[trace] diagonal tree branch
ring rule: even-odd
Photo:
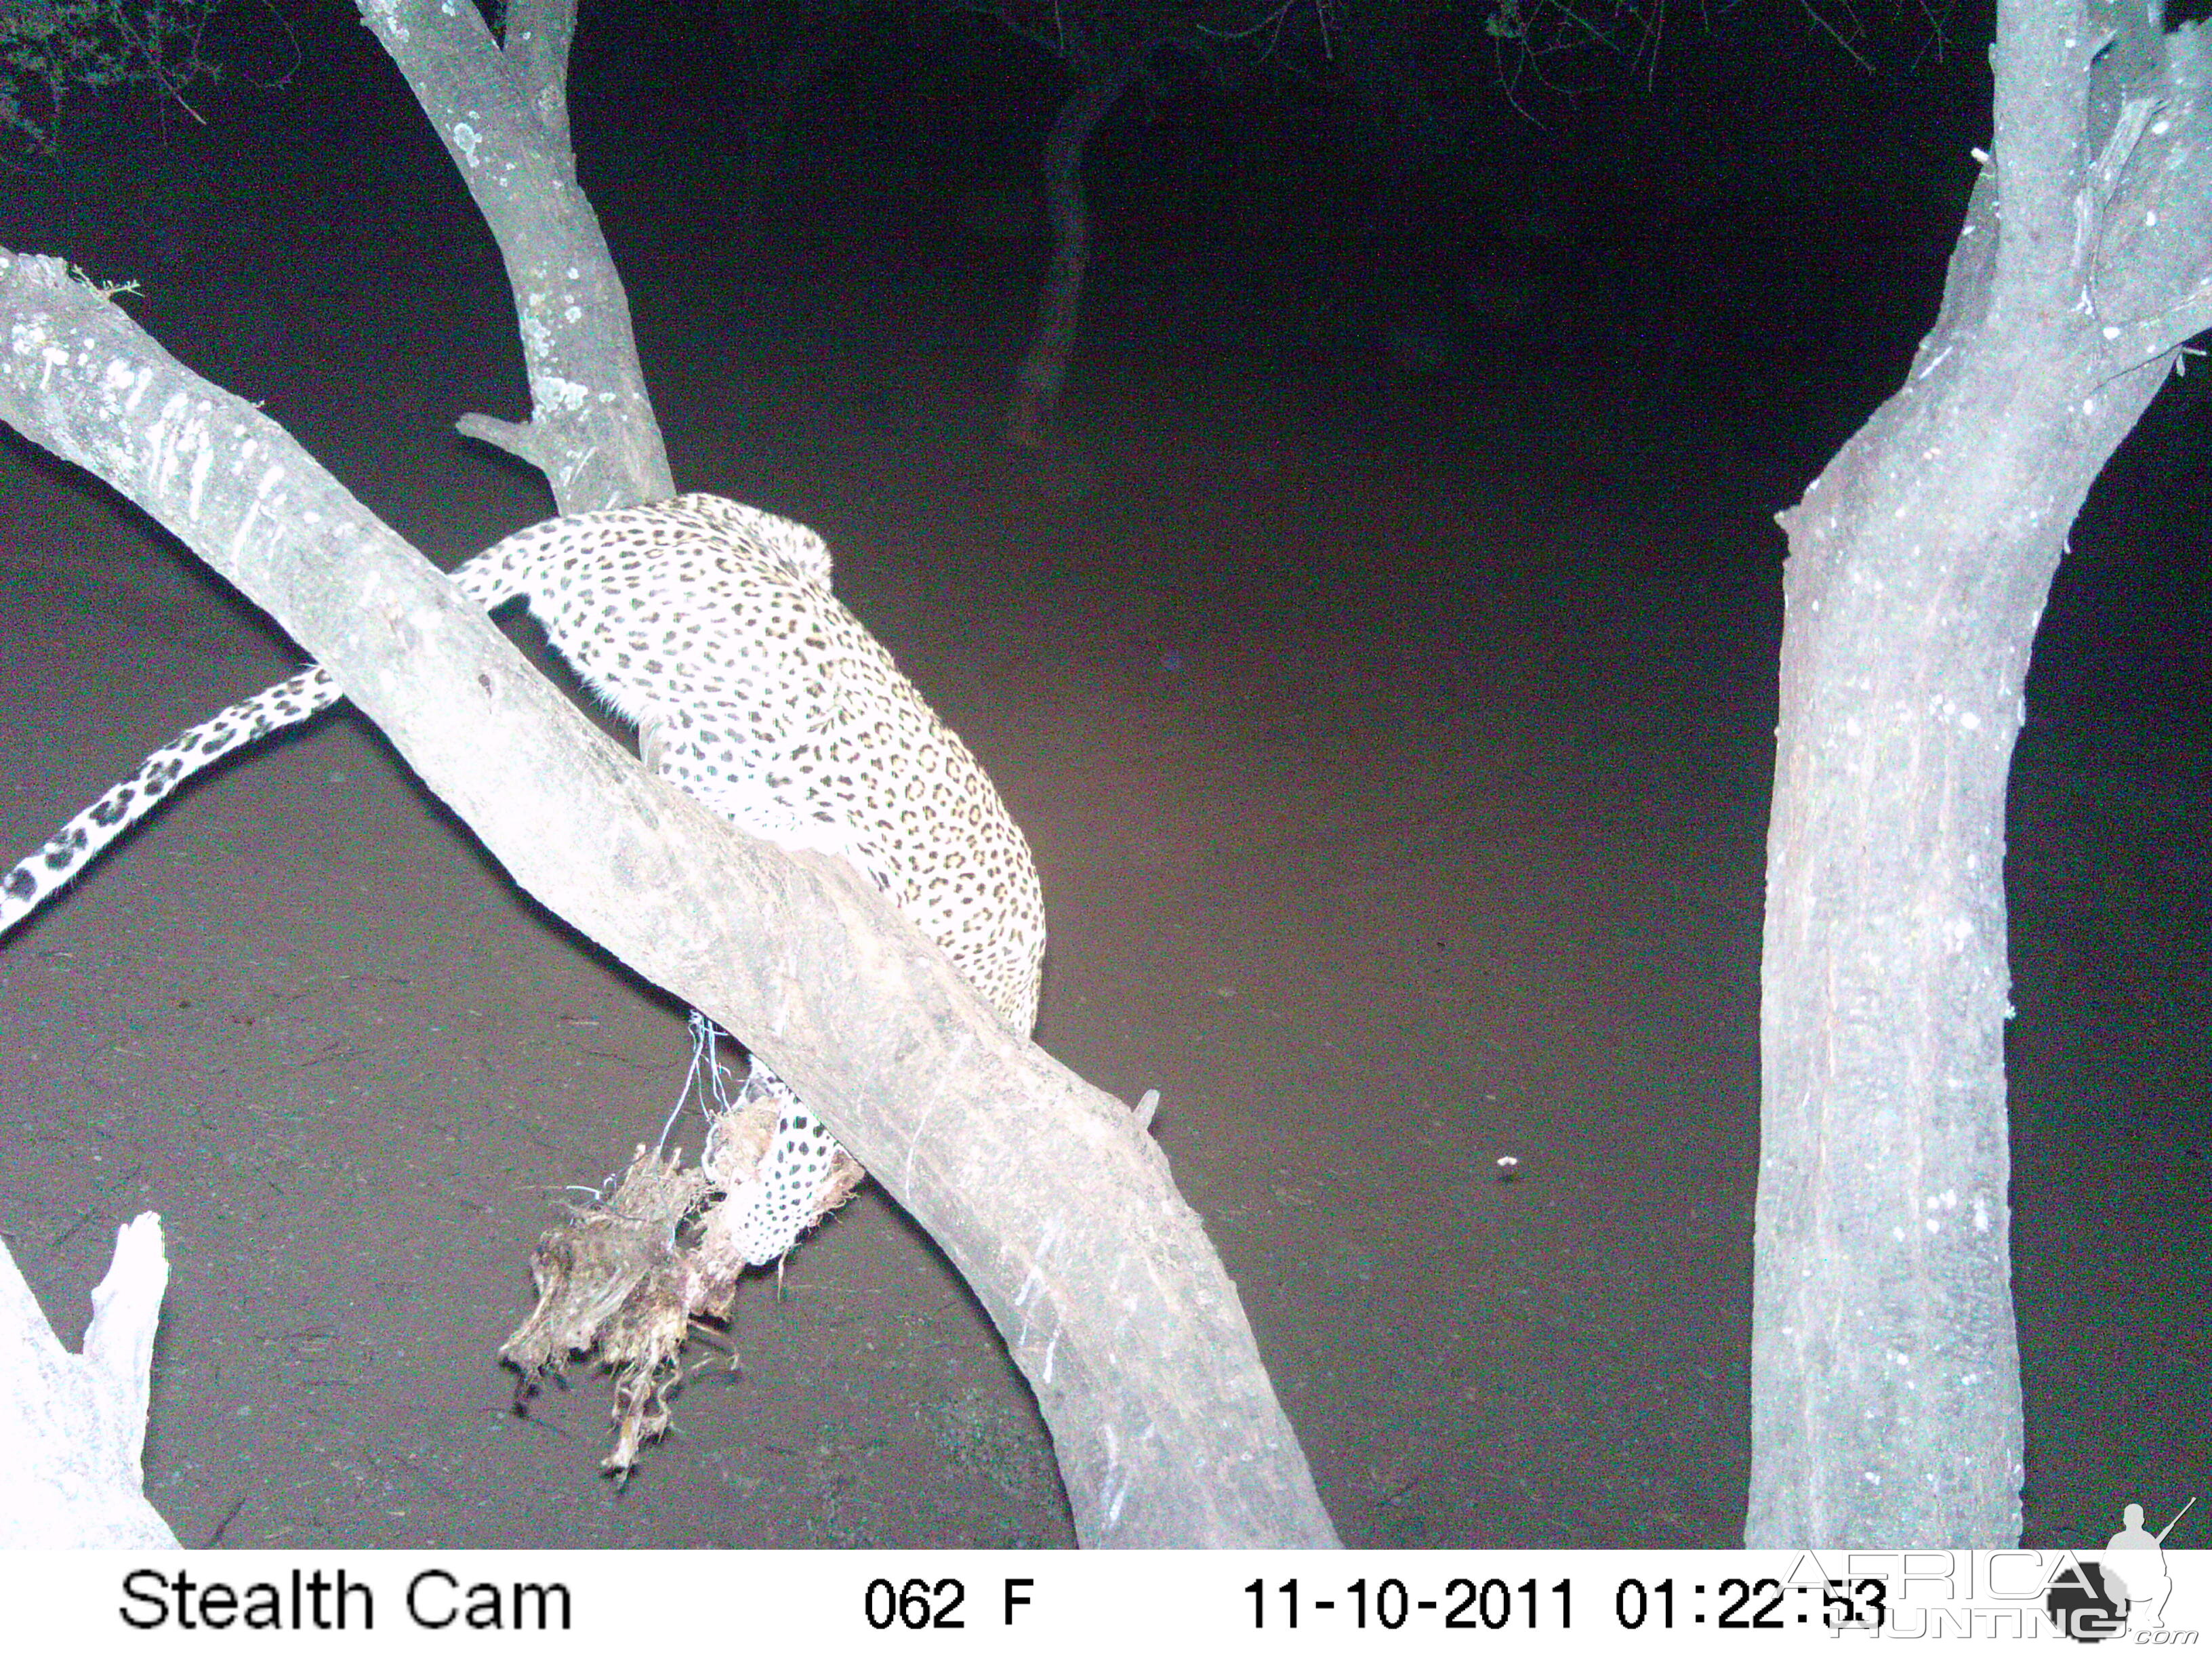
[[[0,311],[10,325],[0,369],[0,418],[124,492],[260,605],[318,658],[528,892],[633,968],[756,1045],[948,1253],[997,1323],[1051,1426],[1079,1539],[1090,1546],[1327,1547],[1336,1539],[1265,1372],[1235,1290],[1156,1148],[1127,1110],[1003,1026],[939,951],[842,866],[747,841],[701,805],[650,777],[534,673],[484,617],[258,410],[191,375],[57,260],[0,252]]]

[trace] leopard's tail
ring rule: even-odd
[[[91,862],[100,853],[148,815],[182,781],[269,732],[304,721],[343,697],[343,690],[319,665],[221,712],[151,754],[131,777],[115,786],[70,822],[37,853],[0,877],[0,934],[5,933]]]
[[[183,781],[270,732],[304,721],[343,696],[337,682],[319,665],[223,711],[151,755],[136,772],[73,819],[37,853],[0,878],[0,935],[3,935],[143,818]],[[550,521],[519,531],[457,567],[449,576],[465,596],[489,611],[527,592],[548,559],[575,558],[596,547],[659,537],[684,538],[771,526],[792,544],[784,556],[811,578],[828,583],[828,553],[811,531],[714,497],[697,496]]]
[[[219,713],[150,755],[136,772],[70,822],[37,853],[0,877],[0,935],[3,935],[143,818],[184,781],[270,732],[305,721],[344,696],[337,682],[319,665]],[[466,595],[488,610],[526,589],[531,559],[550,526],[535,526],[501,540],[450,574]]]

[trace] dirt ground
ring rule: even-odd
[[[993,434],[1030,311],[1036,250],[963,232],[945,189],[869,194],[860,140],[795,183],[761,256],[734,253],[708,175],[587,158],[679,480],[810,521],[836,550],[839,591],[987,764],[1035,847],[1052,920],[1042,1042],[1125,1099],[1159,1087],[1158,1139],[1228,1265],[1340,1533],[1353,1546],[1729,1547],[1744,1513],[1759,921],[1783,543],[1771,519],[1894,382],[1932,311],[1945,227],[1867,261],[1852,239],[1579,245],[1523,319],[1379,298],[1331,311],[1205,233],[1109,213],[1058,460],[1017,461]],[[185,1541],[230,1547],[1060,1546],[1073,1538],[1042,1427],[991,1328],[929,1242],[872,1188],[741,1300],[730,1368],[703,1366],[626,1491],[601,1478],[609,1393],[582,1374],[519,1419],[495,1350],[531,1305],[526,1255],[566,1188],[594,1185],[660,1129],[688,1057],[682,1012],[524,900],[361,719],[344,709],[195,785],[0,951],[0,1233],[68,1340],[123,1219],[159,1210],[175,1270],[156,1366],[147,1489]],[[2206,833],[2212,807],[2204,409],[2169,393],[2099,488],[2045,617],[2013,796],[2014,1247],[2029,1437],[2028,1541],[2100,1544],[2133,1500],[2162,1516],[2212,1486],[2207,1429]],[[493,255],[438,152],[382,102],[287,135],[241,119],[0,204],[0,240],[143,283],[127,308],[185,362],[283,421],[376,512],[447,565],[549,510],[540,483],[450,434],[464,411],[525,412],[511,313]],[[124,504],[11,435],[0,456],[0,855],[20,856],[177,730],[290,672],[293,648]]]

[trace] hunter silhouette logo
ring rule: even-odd
[[[2045,1611],[2059,1631],[2080,1642],[2110,1640],[2130,1631],[2140,1632],[2165,1630],[2161,1613],[2172,1585],[2162,1555],[2164,1541],[2197,1500],[2192,1496],[2156,1535],[2144,1528],[2144,1512],[2140,1504],[2125,1505],[2123,1528],[2111,1538],[2100,1563],[2070,1559],[2052,1578],[2046,1591]]]

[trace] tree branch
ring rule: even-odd
[[[359,0],[362,18],[399,68],[493,232],[507,267],[531,391],[532,440],[526,448],[505,441],[498,447],[544,466],[561,512],[572,514],[670,497],[676,489],[638,363],[627,299],[593,212],[576,179],[562,80],[574,15],[572,0],[540,0],[511,19],[511,51],[502,54],[475,4],[441,5],[432,0]]]
[[[0,253],[0,312],[10,323],[0,372],[0,419],[109,482],[261,605],[319,659],[527,892],[643,975],[755,1045],[947,1252],[998,1325],[1051,1426],[1079,1539],[1093,1546],[1328,1547],[1336,1540],[1218,1258],[1129,1112],[1006,1028],[937,950],[843,865],[750,842],[700,805],[648,775],[535,674],[485,618],[259,411],[191,375],[54,259]]]

